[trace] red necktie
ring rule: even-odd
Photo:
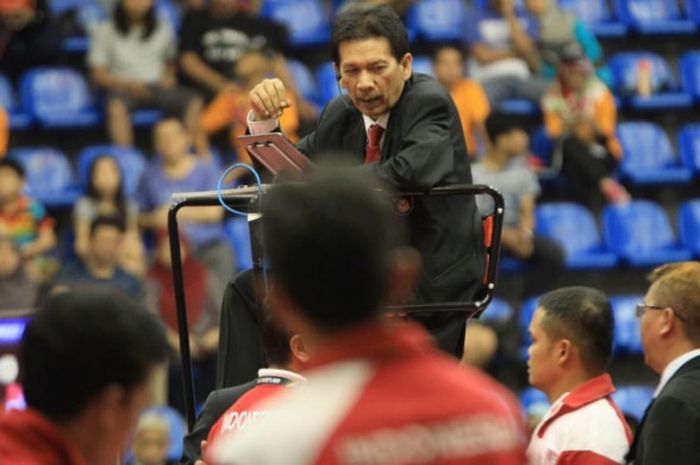
[[[366,164],[378,161],[380,158],[381,152],[380,143],[384,128],[377,124],[374,124],[369,127],[368,132],[368,141],[364,163]]]

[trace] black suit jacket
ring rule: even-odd
[[[346,156],[359,166],[355,169],[374,173],[399,191],[426,191],[438,186],[473,183],[468,154],[458,113],[450,96],[438,82],[426,75],[414,74],[406,83],[401,97],[391,110],[385,133],[380,161],[369,165],[363,165],[367,141],[366,131],[361,113],[352,105],[346,96],[337,97],[326,106],[314,132],[302,139],[297,146],[300,151],[316,161],[325,155]],[[473,299],[485,267],[485,257],[480,219],[474,197],[416,197],[408,221],[411,245],[421,253],[423,260],[423,277],[416,288],[416,301],[422,303],[432,303]],[[441,348],[461,357],[464,325],[464,317],[431,315],[419,318],[436,337]]]
[[[627,458],[627,462],[637,465],[700,465],[700,357],[696,357],[685,364],[674,374],[649,407],[637,430],[634,440]]]
[[[193,465],[201,456],[201,441],[206,440],[210,430],[216,422],[225,412],[230,407],[243,395],[251,389],[256,386],[256,379],[247,383],[237,386],[212,391],[207,398],[202,408],[202,410],[192,430],[184,439],[183,455],[180,461],[181,465]]]

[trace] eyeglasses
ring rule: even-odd
[[[635,314],[636,318],[641,318],[647,310],[663,310],[667,308],[670,308],[678,319],[684,322],[686,321],[686,318],[676,312],[674,309],[667,306],[653,305],[649,305],[642,303],[635,306]]]

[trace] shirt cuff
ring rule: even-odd
[[[249,110],[247,117],[247,124],[251,135],[256,135],[268,133],[272,132],[279,127],[279,123],[278,119],[270,119],[258,121],[253,121],[253,110]]]

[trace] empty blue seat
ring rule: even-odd
[[[670,108],[686,108],[692,105],[692,99],[691,95],[680,89],[666,61],[660,55],[650,52],[623,52],[615,55],[610,59],[609,63],[613,76],[613,87],[616,93],[624,97],[624,103],[635,109],[642,110],[650,110]],[[640,65],[644,60],[650,64],[650,77],[652,94],[648,96],[637,96],[637,87]]]
[[[684,166],[698,174],[700,174],[700,124],[696,123],[686,125],[679,130],[678,141],[679,150]]]
[[[636,305],[643,302],[645,296],[639,295],[619,295],[610,297],[610,302],[613,310],[615,323],[614,330],[614,343],[615,351],[634,354],[641,354],[643,350],[639,330],[639,320],[636,316],[635,311]]]
[[[678,220],[679,234],[681,239],[681,243],[693,253],[696,257],[700,257],[700,199],[696,199],[685,202],[681,206],[678,213]]]
[[[480,320],[491,322],[506,322],[511,320],[514,316],[513,308],[504,299],[494,298],[489,304],[484,312],[480,315]]]
[[[73,69],[62,67],[58,68],[36,68],[25,73],[21,80],[21,95],[23,104],[29,113],[45,127],[50,128],[83,127],[96,126],[101,120],[101,115],[96,109],[94,96],[85,79],[79,72]]]
[[[332,62],[328,62],[319,66],[316,72],[316,79],[318,83],[319,97],[319,102],[323,107],[331,100],[340,94],[341,91],[334,67]]]
[[[673,0],[614,0],[614,6],[616,14],[620,20],[640,33],[652,35],[661,34],[692,34],[696,29],[696,24],[691,20],[683,17],[677,2]]]
[[[696,102],[700,101],[700,51],[691,51],[682,55],[680,61],[680,74],[682,86],[686,93],[692,96]]]
[[[57,149],[49,147],[26,147],[10,150],[9,157],[18,161],[24,168],[26,176],[26,190],[27,194],[49,207],[64,207],[72,205],[78,198],[79,192],[74,182],[74,178],[70,163],[64,154]]]
[[[463,40],[465,24],[466,7],[463,0],[418,0],[409,10],[407,16],[407,27],[415,32],[417,39],[435,42],[448,41],[459,41]]]
[[[686,15],[692,20],[699,24],[700,24],[700,0],[685,0],[684,4]]]
[[[237,271],[240,271],[252,268],[253,264],[249,228],[247,220],[242,217],[237,217],[226,220],[224,224],[225,230],[236,259]]]
[[[665,131],[658,125],[648,122],[627,122],[618,124],[617,133],[625,153],[621,165],[620,170],[624,177],[635,184],[644,185],[662,183],[686,183],[692,179],[692,171],[681,164],[674,152],[670,141]]]
[[[499,106],[499,110],[505,113],[517,115],[530,116],[534,116],[538,114],[540,110],[538,105],[528,100],[520,99],[508,99],[501,102]]]
[[[552,238],[558,241],[566,252],[566,267],[572,269],[593,268],[611,268],[615,266],[618,260],[615,254],[606,249],[602,241],[593,215],[583,206],[572,203],[552,203],[539,205],[536,210],[536,234]]]
[[[614,252],[627,263],[633,266],[647,267],[670,262],[688,260],[692,257],[692,252],[678,243],[668,218],[661,206],[651,201],[637,200],[624,205],[606,207],[603,214],[603,234],[608,248]]]
[[[146,160],[144,156],[138,149],[111,145],[97,145],[87,147],[82,150],[78,156],[78,169],[79,183],[83,192],[87,187],[90,173],[90,169],[95,159],[102,155],[109,155],[115,158],[121,168],[125,195],[132,198],[136,193],[140,178],[146,167]]]
[[[59,15],[73,9],[78,9],[83,6],[87,4],[94,3],[94,0],[52,0],[48,2],[47,1],[51,14],[55,15]]]
[[[639,422],[642,418],[647,407],[653,398],[654,388],[649,386],[641,385],[625,385],[621,386],[617,386],[616,391],[612,394],[612,398],[623,413],[632,416]]]
[[[626,25],[618,21],[613,15],[606,0],[559,0],[559,5],[563,8],[574,12],[578,18],[582,20],[595,35],[602,37],[623,37],[627,30]]]
[[[501,254],[499,262],[499,271],[506,273],[512,273],[525,271],[527,268],[527,264],[522,260],[516,258],[512,256]]]
[[[289,32],[289,42],[292,47],[304,47],[325,44],[330,40],[330,28],[329,13],[319,0],[264,0],[261,10],[261,15],[285,25]]]
[[[318,89],[313,75],[306,65],[297,60],[291,59],[287,59],[287,65],[290,71],[292,77],[298,90],[305,99],[312,102],[316,102],[319,100]]]
[[[0,106],[3,107],[8,114],[9,118],[10,129],[23,129],[28,127],[31,123],[30,117],[18,106],[16,97],[13,86],[5,76],[0,75]]]

